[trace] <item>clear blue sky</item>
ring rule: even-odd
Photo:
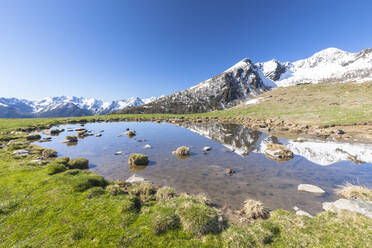
[[[134,96],[146,97],[167,94],[187,88],[225,70],[246,56],[256,62],[269,60],[273,58],[286,61],[291,61],[307,57],[320,50],[329,47],[334,47],[353,52],[372,46],[372,0],[351,1],[303,0],[294,1],[284,0],[260,0],[224,1],[212,0],[120,0],[116,1],[48,0],[0,0],[0,97],[15,97],[33,99],[49,96],[70,95],[100,98],[106,100],[111,100]]]

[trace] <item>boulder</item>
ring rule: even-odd
[[[147,149],[152,148],[152,146],[148,144],[147,144],[143,147]]]
[[[364,215],[372,219],[372,202],[369,202],[358,199],[340,199],[334,202],[324,202],[322,205],[323,209],[327,211],[338,212],[342,210],[346,210]]]
[[[327,193],[324,190],[317,186],[309,184],[302,184],[298,185],[298,191],[307,192],[317,194],[322,194]]]

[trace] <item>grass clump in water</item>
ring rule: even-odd
[[[128,160],[128,164],[131,165],[147,165],[149,163],[148,156],[146,155],[141,154],[137,153],[134,153],[130,154],[130,156]]]
[[[336,194],[344,198],[351,199],[360,199],[366,201],[372,201],[372,190],[368,188],[361,186],[353,185],[349,183],[346,183],[335,190]]]
[[[75,158],[77,159],[73,159],[68,162],[68,167],[71,169],[89,169],[89,161],[87,159],[83,158]]]
[[[179,157],[185,156],[189,156],[190,154],[190,148],[185,146],[180,146],[182,147],[178,147],[175,152],[176,156],[181,156]]]

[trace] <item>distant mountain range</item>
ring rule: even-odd
[[[188,89],[158,98],[154,97],[145,99],[135,97],[117,101],[105,102],[92,98],[66,97],[56,97],[33,101],[11,98],[0,98],[0,117],[60,117],[105,114],[114,112],[123,113],[175,113],[179,114],[190,113],[196,113],[220,110],[234,106],[273,88],[291,86],[301,84],[336,82],[359,82],[372,81],[372,49],[365,49],[356,53],[351,53],[335,48],[329,48],[316,53],[308,58],[292,62],[281,62],[275,59],[265,62],[254,63],[249,59],[244,59],[220,74]]]
[[[16,118],[39,117],[64,117],[75,116],[90,115],[107,114],[127,108],[140,105],[147,104],[157,99],[156,97],[144,98],[134,97],[117,101],[107,102],[93,98],[71,97],[62,96],[60,97],[49,97],[39,100],[28,100],[13,98],[0,98],[0,118]]]
[[[283,87],[301,84],[336,82],[359,82],[372,81],[372,49],[365,49],[359,52],[355,53],[346,52],[336,48],[329,48],[319,52],[308,58],[292,62],[281,62],[276,60],[272,60],[253,64],[250,59],[244,59],[222,73],[185,90],[171,94],[144,105],[131,107],[119,112],[123,113],[194,113],[220,110],[234,106],[249,99],[275,87]]]

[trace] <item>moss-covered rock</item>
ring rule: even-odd
[[[71,169],[89,169],[89,163],[88,159],[82,158],[75,158],[77,159],[73,159],[68,162],[68,167]]]
[[[149,162],[148,157],[149,156],[137,153],[132,153],[129,158],[128,160],[128,164],[131,165],[148,165]]]
[[[44,159],[48,159],[52,158],[57,157],[57,152],[55,150],[51,149],[44,149],[42,152],[42,156]]]
[[[67,169],[65,165],[60,163],[52,162],[47,166],[47,171],[48,175],[52,175],[63,172]]]

